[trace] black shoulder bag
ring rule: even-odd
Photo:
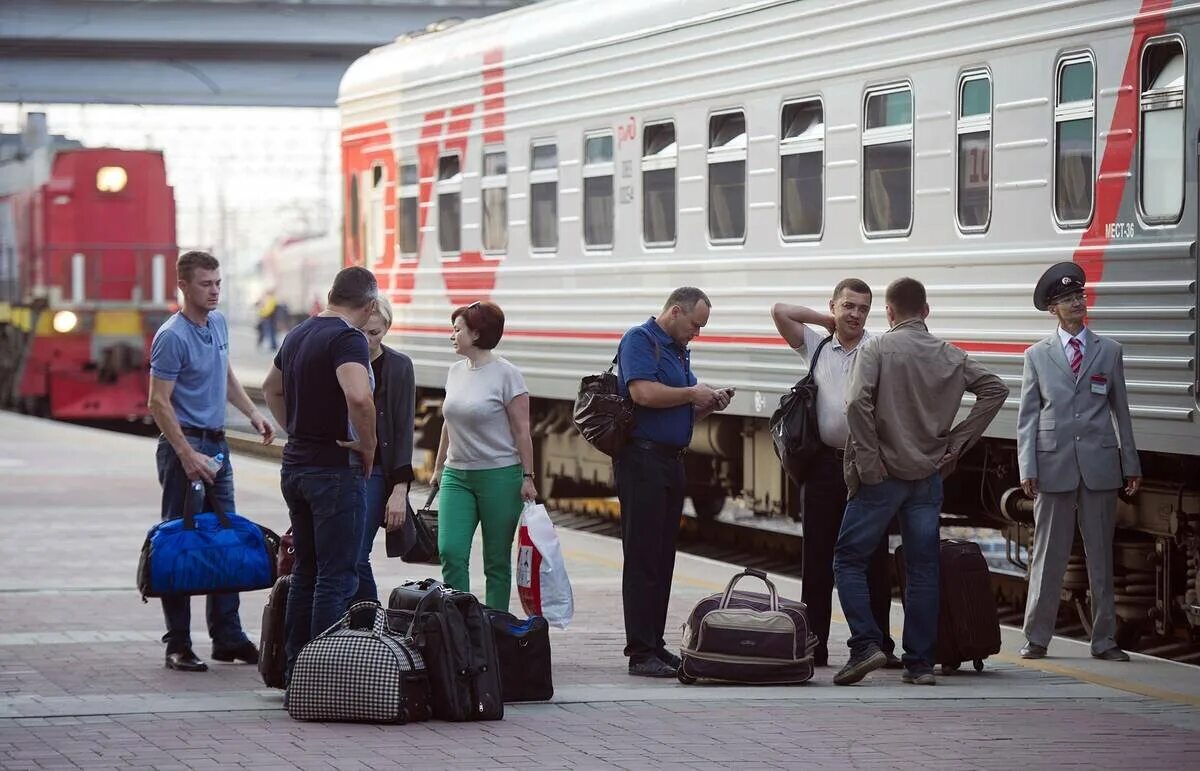
[[[604,372],[583,377],[573,411],[573,422],[579,432],[594,448],[611,457],[615,456],[628,439],[634,425],[634,405],[631,399],[620,395],[617,376],[613,370],[618,364],[620,350]],[[658,341],[651,338],[655,345],[655,357],[657,362],[660,352]]]
[[[821,341],[813,354],[808,373],[786,394],[781,398],[779,406],[770,419],[769,427],[774,449],[785,472],[799,485],[805,481],[811,468],[810,463],[823,446],[819,433],[816,404],[818,387],[815,378],[815,368],[822,349],[832,339],[832,335]]]

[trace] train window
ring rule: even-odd
[[[530,213],[529,220],[531,248],[536,251],[555,251],[558,245],[558,216],[557,212],[558,168],[556,143],[534,144],[531,150],[530,192]]]
[[[485,148],[483,159],[483,171],[481,181],[482,219],[482,242],[484,251],[492,253],[503,252],[507,249],[508,229],[507,198],[507,160],[505,151]]]
[[[783,238],[790,239],[821,236],[823,221],[824,122],[822,102],[817,99],[783,105],[782,111],[780,141],[780,225]]]
[[[1059,60],[1057,70],[1055,104],[1055,162],[1054,166],[1055,214],[1059,225],[1065,227],[1085,227],[1091,218],[1094,196],[1094,116],[1095,108],[1094,85],[1094,64],[1090,53],[1068,55]]]
[[[674,123],[669,122],[644,125],[643,130],[643,151],[641,160],[643,208],[643,236],[645,245],[655,247],[673,246],[676,241],[676,181],[677,147]]]
[[[990,75],[985,69],[965,72],[960,78],[957,126],[957,219],[960,230],[967,232],[982,232],[988,228],[991,206],[991,181],[990,177],[992,106]]]
[[[1169,224],[1180,221],[1184,198],[1184,175],[1185,161],[1184,116],[1186,68],[1185,53],[1180,39],[1171,39],[1148,43],[1143,52],[1141,70],[1140,194],[1142,215],[1148,223]]]
[[[585,246],[593,248],[611,248],[613,244],[614,228],[614,184],[613,135],[608,133],[585,136],[583,175],[583,232]]]
[[[382,165],[377,163],[371,166],[370,187],[368,195],[367,220],[365,224],[364,242],[367,248],[366,260],[368,265],[374,267],[383,260],[386,235],[385,222],[385,173]]]
[[[398,220],[398,235],[399,253],[404,254],[416,254],[418,247],[418,218],[419,178],[416,164],[404,164],[399,167],[399,185],[397,190],[399,215]]]
[[[913,159],[913,108],[911,86],[905,84],[885,87],[868,92],[865,100],[863,142],[862,217],[865,231],[872,235],[906,235],[911,229],[913,212],[912,199]]]
[[[709,138],[707,158],[709,176],[708,193],[708,234],[713,242],[740,242],[744,240],[746,228],[746,173],[747,139],[745,117],[741,111],[711,115],[709,122]]]
[[[440,157],[438,164],[437,191],[438,197],[438,229],[439,249],[444,253],[458,253],[461,247],[461,160],[457,153]]]

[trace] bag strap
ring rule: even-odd
[[[833,338],[832,334],[822,340],[816,348],[809,366],[809,371],[814,372],[817,361],[822,350],[828,342],[829,343]]]
[[[430,491],[430,492],[424,504],[421,508],[421,510],[428,510],[436,497],[440,489],[440,485],[432,485]]]
[[[657,339],[648,331],[643,327],[639,325],[638,329],[642,330],[645,335],[649,338],[654,345],[655,353],[655,359],[656,367],[661,357],[660,345]],[[606,374],[611,374],[614,368],[619,366],[620,344],[618,344],[617,352],[615,354],[610,367],[606,370]]]
[[[201,485],[203,490],[202,499],[206,500],[212,511],[216,516],[221,527],[230,528],[232,524],[223,508],[212,493],[212,488],[202,480],[186,480],[185,494],[183,511],[184,529],[189,530],[196,530],[195,517],[196,513],[192,504],[197,485]]]
[[[760,570],[752,568],[745,568],[742,572],[734,576],[727,585],[719,607],[723,609],[727,607],[731,601],[735,584],[744,577],[753,577],[762,580],[766,585],[769,591],[769,610],[778,611],[779,607],[777,591],[773,583],[768,578],[766,573]]]

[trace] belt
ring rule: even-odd
[[[826,452],[831,453],[836,459],[840,460],[844,460],[845,454],[844,448],[838,448],[832,447],[825,445]]]
[[[202,439],[202,440],[221,441],[225,440],[225,432],[221,429],[208,429],[186,426],[182,426],[181,429],[184,435]]]
[[[642,449],[651,451],[672,458],[681,458],[686,452],[688,448],[669,445],[638,438],[630,439],[631,444]]]

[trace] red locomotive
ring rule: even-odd
[[[160,151],[90,148],[48,133],[44,115],[30,114],[21,134],[0,134],[0,403],[31,413],[69,420],[148,420],[146,367],[150,339],[175,305],[175,260],[177,255],[174,194],[167,181],[163,155]]]

